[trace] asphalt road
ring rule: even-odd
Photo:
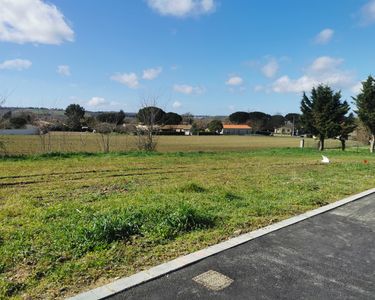
[[[172,273],[117,294],[108,299],[216,299],[375,299],[375,195],[371,195],[341,207],[266,235],[215,255]],[[214,277],[215,272],[210,272],[205,276],[206,271],[215,271],[226,277]],[[202,283],[201,279],[208,280],[208,284]]]

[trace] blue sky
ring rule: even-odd
[[[359,82],[375,71],[375,43],[373,38],[375,33],[375,0],[343,0],[337,1],[315,0],[166,0],[48,0],[0,0],[0,93],[9,95],[6,106],[66,107],[69,103],[79,103],[89,110],[120,110],[136,112],[144,99],[158,98],[157,102],[163,109],[180,113],[190,112],[196,114],[227,115],[236,110],[250,111],[259,110],[272,114],[279,113],[298,112],[302,91],[308,91],[319,83],[326,83],[342,91],[344,99],[351,101],[351,96],[358,92]]]

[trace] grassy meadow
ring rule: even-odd
[[[157,136],[157,151],[161,152],[196,151],[245,151],[266,148],[272,148],[299,147],[300,137],[281,136],[277,137],[259,136]],[[103,148],[100,134],[86,133],[62,132],[53,132],[49,134],[41,136],[34,135],[24,136],[0,136],[0,141],[4,142],[6,149],[6,153],[10,155],[31,155],[50,152],[101,152]],[[110,152],[116,152],[133,151],[137,150],[137,136],[114,134],[110,136]],[[326,148],[340,148],[340,142],[337,140],[326,140]],[[317,140],[310,138],[305,140],[305,148],[317,148]],[[348,141],[348,147],[354,147],[358,146],[356,141]]]
[[[80,154],[50,154],[2,158],[0,162],[0,298],[29,299],[44,299],[63,298],[113,280],[118,277],[129,275],[234,236],[275,222],[334,201],[346,196],[374,187],[375,158],[367,150],[354,148],[344,152],[337,150],[328,150],[324,153],[333,161],[330,165],[320,164],[320,153],[311,149],[284,149],[246,150],[245,151],[142,153],[143,152]]]

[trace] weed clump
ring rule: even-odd
[[[189,193],[202,193],[206,191],[206,189],[199,185],[195,183],[189,183],[180,188],[180,192]]]
[[[160,239],[171,239],[177,236],[182,233],[190,232],[196,230],[208,228],[213,226],[215,222],[215,217],[208,213],[197,209],[187,205],[183,204],[178,207],[174,210],[165,213],[161,216],[160,220],[156,223],[151,232],[153,236],[155,236]]]
[[[172,207],[167,207],[156,209],[129,210],[120,212],[113,212],[103,215],[96,216],[90,224],[80,229],[76,238],[71,245],[76,254],[80,256],[89,251],[99,248],[104,248],[116,241],[127,241],[133,236],[141,236],[155,242],[172,239],[181,234],[201,229],[212,227],[215,223],[215,217],[208,213],[185,204]]]
[[[26,288],[25,284],[20,282],[13,282],[9,281],[5,283],[4,289],[3,293],[4,291],[5,296],[10,297],[14,296],[18,294],[23,290]],[[1,293],[1,289],[0,291]]]
[[[114,241],[127,240],[134,235],[140,234],[143,216],[138,212],[127,212],[117,213],[113,212],[105,215],[95,216],[92,222],[85,227],[81,228],[76,241],[71,245],[75,248],[79,255],[99,247],[105,247]]]

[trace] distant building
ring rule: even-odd
[[[274,134],[285,135],[292,135],[293,133],[293,124],[288,122],[283,126],[274,129]]]
[[[164,132],[170,132],[175,133],[173,132],[179,133],[183,133],[186,135],[190,135],[192,134],[191,129],[192,129],[192,125],[185,125],[179,124],[181,125],[165,125],[161,127],[161,131]]]
[[[242,125],[225,124],[223,127],[222,134],[225,135],[248,135],[252,133],[252,128],[248,125]]]

